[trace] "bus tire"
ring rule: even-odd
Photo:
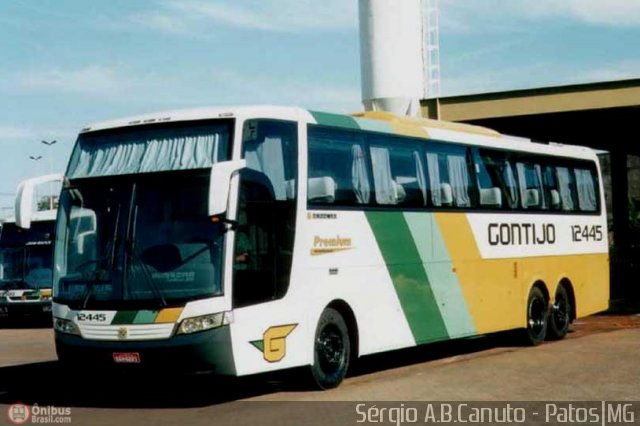
[[[548,324],[547,334],[547,338],[551,340],[558,340],[565,337],[569,329],[571,321],[571,316],[572,308],[570,298],[565,286],[561,284],[557,287],[554,304],[551,307]]]
[[[536,286],[533,286],[530,291],[527,303],[527,325],[524,331],[524,344],[531,346],[535,346],[541,344],[545,339],[547,331],[548,321],[548,305],[546,297],[540,288]]]
[[[351,346],[348,328],[341,314],[333,308],[327,308],[323,312],[318,322],[314,340],[314,361],[310,368],[311,378],[311,383],[314,388],[323,390],[337,387],[345,377],[348,370],[351,356]]]

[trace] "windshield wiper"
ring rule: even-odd
[[[142,259],[133,241],[127,241],[126,247],[128,250],[130,257],[135,261],[142,271],[143,280],[151,290],[155,297],[160,303],[163,308],[169,305],[158,286],[155,282],[150,271],[148,266]]]
[[[130,258],[134,260],[142,271],[142,276],[143,274],[145,284],[150,288],[155,297],[159,302],[162,307],[166,307],[168,304],[162,292],[154,280],[147,264],[142,259],[135,244],[137,224],[138,205],[133,200],[136,195],[137,185],[134,184],[132,196],[133,214],[129,222],[131,229],[129,236],[130,239],[125,243],[125,251],[128,251]]]
[[[94,272],[92,280],[88,281],[87,286],[86,294],[82,304],[82,309],[85,309],[91,296],[94,286],[99,281],[105,282],[104,278],[101,279],[100,275],[104,274],[104,272],[113,270],[115,265],[116,245],[117,241],[119,224],[121,209],[121,204],[118,204],[118,209],[115,222],[113,235],[111,239],[104,249],[104,254],[97,259],[91,261],[90,263],[95,263],[99,264],[110,256],[111,261],[107,270],[100,270],[98,267]],[[85,264],[89,264],[89,262],[85,262]]]

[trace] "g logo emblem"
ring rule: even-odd
[[[297,324],[284,325],[271,327],[264,332],[262,340],[252,341],[251,344],[258,349],[263,352],[264,359],[269,362],[277,362],[283,359],[286,355],[286,338],[297,326]]]

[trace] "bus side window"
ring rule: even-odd
[[[595,174],[592,170],[580,168],[576,168],[574,171],[577,190],[578,204],[581,211],[590,212],[596,212],[598,204],[597,199],[598,194],[597,187],[594,177]]]
[[[363,137],[352,132],[323,128],[319,126],[309,126],[309,143],[307,193],[308,202],[315,205],[339,205],[348,206],[369,204],[371,199],[371,184],[369,174],[368,158],[364,146]]]
[[[427,184],[425,179],[423,161],[417,146],[412,146],[403,141],[399,140],[393,145],[394,140],[388,136],[375,136],[369,137],[376,203],[382,205],[399,205],[415,207],[422,207],[426,205],[427,191]]]
[[[562,205],[560,193],[555,167],[551,166],[545,166],[543,174],[543,181],[545,196],[548,201],[548,205],[551,210],[560,210],[562,207]]]
[[[271,120],[250,120],[245,123],[243,134],[243,150],[248,168],[264,173],[268,178],[273,188],[276,200],[294,199],[296,190],[297,160],[297,128],[294,123],[282,122]]]
[[[528,162],[516,162],[516,168],[520,191],[520,196],[521,202],[520,207],[524,209],[533,210],[544,210],[548,209],[542,183],[542,170],[540,165]]]
[[[436,143],[428,146],[426,154],[427,164],[427,170],[432,203],[436,207],[455,207],[460,208],[471,207],[473,203],[470,196],[471,184],[467,154],[467,148],[460,146],[440,146]]]
[[[556,173],[558,182],[561,205],[561,209],[564,211],[577,211],[576,194],[576,189],[575,178],[571,169],[567,167],[556,167]]]
[[[506,153],[484,149],[480,149],[476,155],[476,172],[479,189],[479,205],[484,208],[511,209],[517,208],[519,200],[518,190],[513,167]]]

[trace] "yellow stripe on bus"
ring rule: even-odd
[[[580,317],[607,309],[609,294],[609,278],[608,257],[607,253],[499,259],[482,259],[470,226],[465,214],[437,213],[435,217],[442,234],[452,262],[452,268],[457,275],[472,318],[479,334],[512,328],[524,327],[526,323],[526,303],[531,286],[538,280],[544,282],[552,299],[558,284],[564,277],[569,279],[575,292],[577,316]]]
[[[167,308],[160,311],[155,319],[155,323],[175,323],[178,319],[182,312],[184,308],[180,307],[181,308]]]

